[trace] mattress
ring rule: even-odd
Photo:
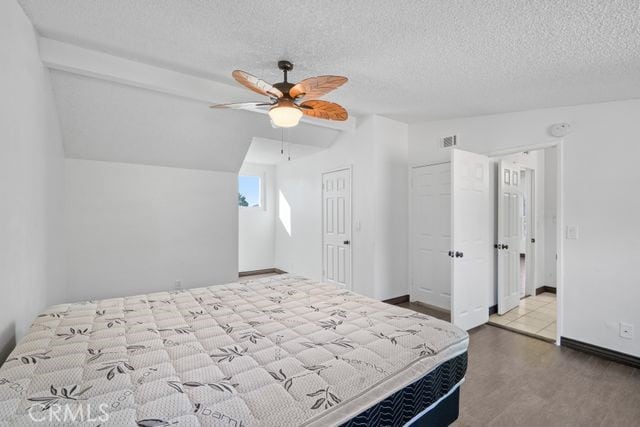
[[[377,301],[335,286],[290,274],[224,285],[52,306],[40,314],[0,370],[0,424],[27,425],[75,421],[78,425],[199,426],[325,426],[345,424],[401,395],[425,379],[456,370],[456,376],[446,377],[449,384],[465,375],[468,334],[452,325],[429,316]],[[426,386],[432,398],[437,399],[439,391]]]

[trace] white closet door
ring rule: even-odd
[[[411,245],[411,300],[420,302],[449,310],[451,305],[451,274],[449,252],[451,248],[451,169],[450,162],[434,165],[416,167],[412,169],[412,225],[410,233]]]
[[[452,263],[452,304],[451,311],[453,324],[466,330],[488,322],[488,299],[491,286],[489,274],[489,266],[492,244],[489,234],[489,158],[485,156],[456,149],[452,149]]]
[[[351,169],[344,169],[322,174],[323,228],[323,280],[351,289],[352,254],[351,247]]]
[[[523,184],[520,178],[521,169],[518,165],[500,160],[498,178],[498,243],[497,247],[498,259],[498,314],[503,314],[519,305],[520,297],[520,255],[522,251],[523,237]]]

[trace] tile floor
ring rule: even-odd
[[[554,294],[545,292],[536,296],[532,296],[521,300],[519,306],[501,316],[496,314],[490,316],[489,323],[498,326],[518,332],[522,332],[547,340],[555,341],[556,337],[556,295]]]

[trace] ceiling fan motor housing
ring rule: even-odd
[[[294,64],[287,60],[281,60],[279,61],[278,62],[278,67],[280,70],[288,72],[293,70]]]

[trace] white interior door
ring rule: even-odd
[[[450,260],[448,253],[451,249],[451,166],[449,162],[440,164],[412,168],[412,207],[411,246],[411,300],[450,310],[451,306],[451,275]]]
[[[461,328],[467,330],[488,322],[488,301],[490,287],[489,266],[492,243],[489,234],[489,158],[485,156],[456,149],[452,149],[452,267],[452,304],[451,309],[452,323]]]
[[[498,241],[497,245],[498,261],[498,314],[503,314],[519,305],[521,281],[520,260],[520,255],[522,251],[523,237],[523,184],[520,178],[521,167],[516,164],[501,160],[499,165],[498,184]]]
[[[351,247],[351,169],[343,169],[322,174],[323,232],[323,280],[351,289],[352,254]]]

